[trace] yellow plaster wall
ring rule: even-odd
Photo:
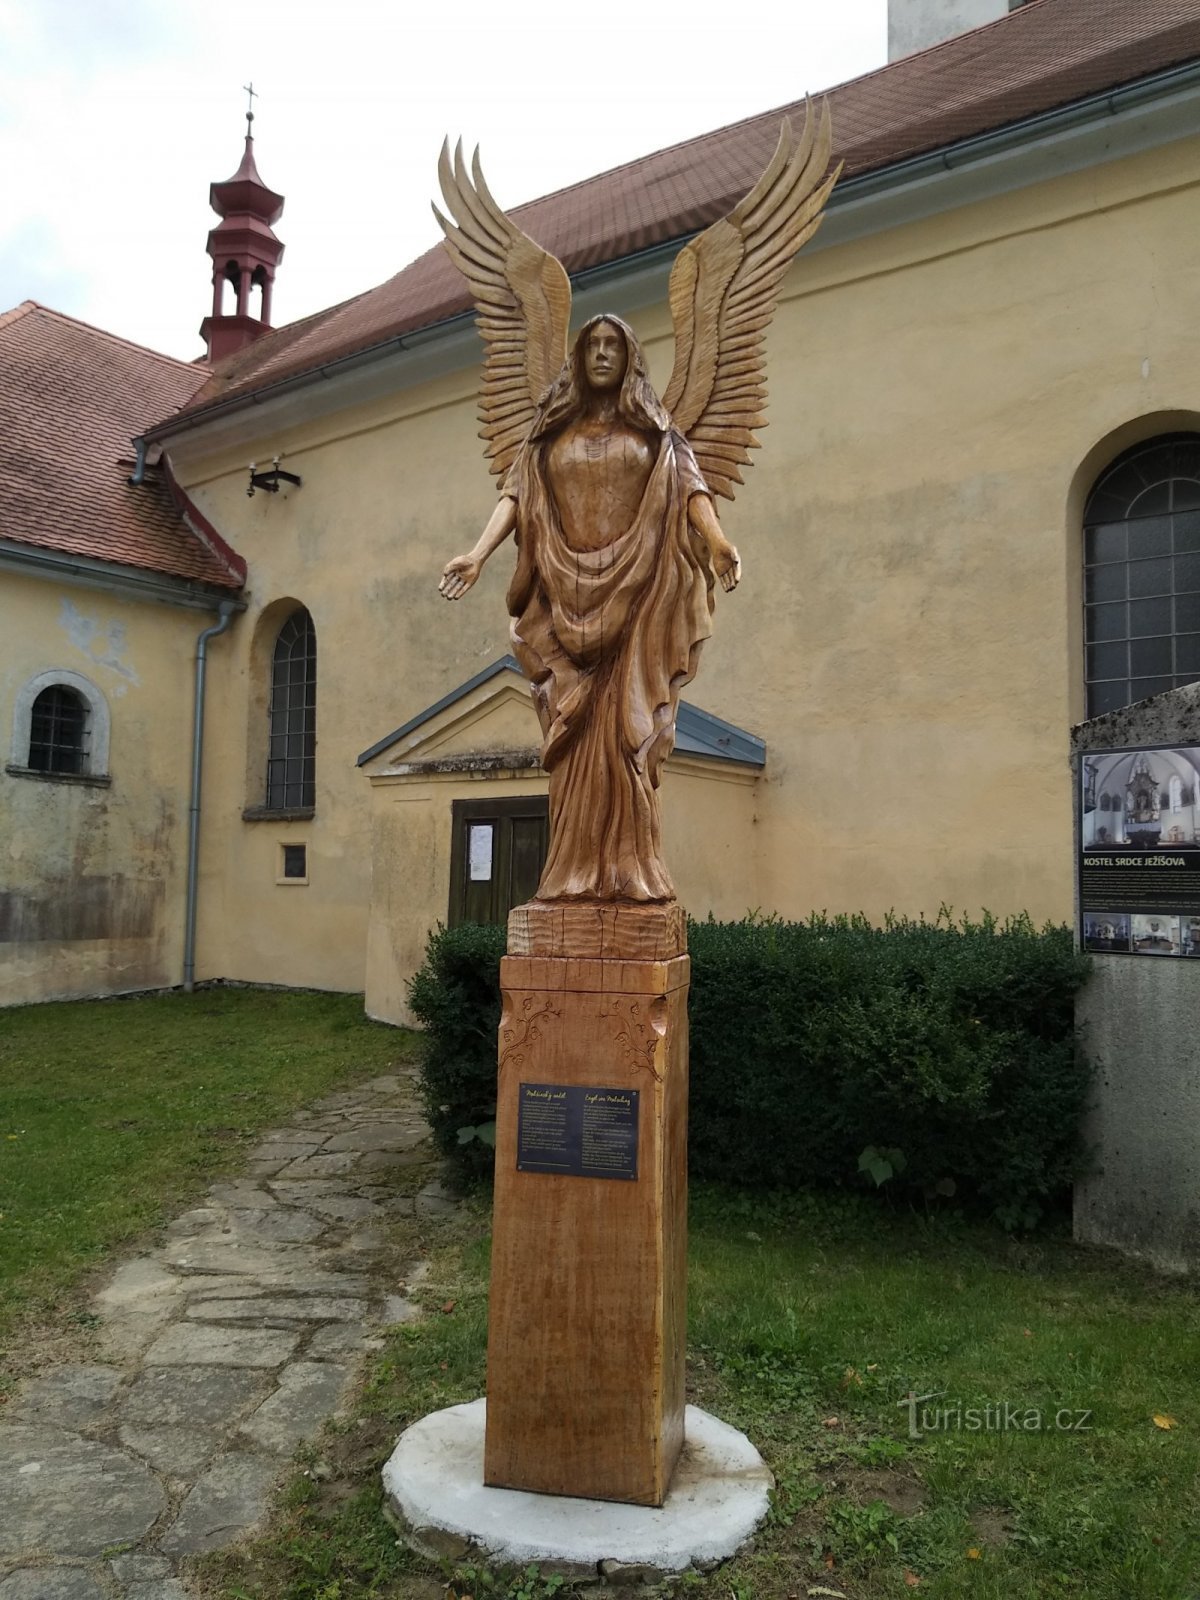
[[[1200,424],[1200,229],[1196,229],[1200,141],[1194,141],[811,256],[796,267],[770,343],[771,423],[746,488],[722,518],[746,558],[747,580],[721,612],[696,699],[767,738],[770,761],[761,799],[763,901],[792,916],[811,910],[936,912],[940,903],[1069,920],[1072,906],[1071,793],[1066,730],[1083,716],[1079,561],[1082,500],[1096,472],[1135,438]],[[652,346],[657,370],[668,346]]]
[[[472,537],[494,499],[485,470],[463,472],[462,461],[476,459],[475,426],[467,407],[431,409],[408,418],[398,400],[390,400],[287,435],[248,444],[186,475],[190,494],[249,562],[249,610],[210,652],[215,714],[209,723],[203,862],[196,975],[355,990],[364,988],[371,852],[367,782],[354,763],[362,751],[508,651],[502,563],[486,574],[472,605],[452,612],[436,591],[436,577],[450,552]],[[287,612],[284,597],[308,607],[315,623],[318,658],[316,807],[308,822],[244,821],[241,812],[265,799],[266,651],[257,649]],[[284,450],[303,488],[246,498],[246,461]],[[304,886],[277,884],[279,847],[284,840],[307,843],[310,881]]]
[[[111,723],[108,788],[0,773],[0,1004],[17,1004],[166,986],[181,982],[188,795],[191,755],[192,660],[196,635],[213,620],[200,612],[114,598],[106,593],[31,577],[5,576],[5,649],[0,667],[0,730],[6,766],[10,760],[15,705],[21,687],[41,673],[66,670],[83,676],[106,697]]]
[[[502,775],[464,773],[394,776],[385,769],[371,777],[372,839],[372,882],[365,981],[367,1013],[378,1020],[409,1024],[415,1021],[408,1007],[406,983],[422,961],[429,933],[448,917],[452,803],[461,799],[500,799],[546,792],[547,778],[529,773]],[[669,761],[663,783],[664,819],[674,842],[691,844],[672,852],[671,864],[680,901],[694,914],[736,918],[752,907],[742,887],[754,879],[756,778],[748,772],[721,773],[717,763],[681,758]],[[528,711],[529,724],[536,732],[536,717]]]
[[[1066,919],[1071,909],[1071,806],[1066,730],[1081,714],[1078,520],[1087,481],[1124,445],[1168,426],[1200,426],[1200,229],[1196,229],[1200,139],[1053,181],[802,258],[791,275],[770,340],[771,425],[738,503],[720,509],[747,565],[742,589],[720,599],[715,631],[688,699],[766,738],[770,765],[759,785],[751,883],[731,891],[711,852],[712,802],[670,821],[671,864],[704,859],[713,906],[781,911],[936,912],[940,903]],[[451,609],[435,593],[441,565],[473,541],[493,502],[474,421],[475,372],[466,370],[325,418],[253,437],[205,456],[199,434],[175,445],[174,464],[196,500],[250,563],[252,609],[213,653],[221,725],[211,732],[199,973],[362,988],[373,850],[367,785],[355,755],[507,651],[507,549],[490,562],[477,589]],[[243,823],[241,808],[262,798],[247,762],[248,725],[257,716],[247,669],[256,614],[286,595],[313,611],[319,644],[318,803],[311,824]],[[449,794],[438,819],[413,830],[413,873],[448,877]],[[282,451],[304,488],[246,499],[246,462]],[[310,842],[311,883],[304,889],[274,886],[278,841],[289,832]],[[633,315],[661,387],[671,364],[665,306]],[[392,895],[396,917],[428,891],[415,881]]]
[[[764,778],[756,769],[725,766],[716,761],[676,755],[666,763],[662,788],[663,825],[668,865],[674,879],[679,900],[693,917],[735,921],[761,906],[762,887],[759,851],[758,809]]]
[[[372,778],[369,797],[373,812],[373,886],[366,968],[366,1013],[380,1020],[407,1023],[414,1021],[408,1007],[406,983],[421,963],[428,935],[438,923],[447,920],[452,804],[455,799],[499,799],[545,792],[548,780],[528,774],[506,777],[462,774],[424,779]]]

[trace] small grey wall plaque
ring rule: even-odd
[[[517,1170],[524,1171],[632,1181],[637,1179],[639,1091],[630,1089],[520,1082],[519,1093]]]

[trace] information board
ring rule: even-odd
[[[1181,958],[1200,957],[1200,747],[1165,746],[1146,749],[1091,751],[1081,756],[1079,766],[1080,832],[1078,907],[1080,943],[1085,950],[1100,953]]]
[[[525,1172],[554,1173],[567,1176],[637,1180],[639,1090],[523,1082],[519,1083],[517,1170]]]

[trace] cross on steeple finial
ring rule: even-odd
[[[253,106],[253,98],[258,97],[251,81],[248,85],[242,86],[248,95],[248,106],[246,114],[247,124],[247,137],[252,137],[252,123],[254,119]]]

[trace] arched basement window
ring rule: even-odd
[[[62,684],[54,684],[38,692],[31,707],[28,766],[31,771],[77,775],[87,773],[90,740],[89,709],[83,697],[75,690]]]
[[[1177,434],[1148,441],[1123,454],[1099,479],[1088,498],[1084,516],[1086,691],[1086,715],[1092,717],[1200,678],[1200,434]]]
[[[315,632],[310,614],[302,607],[287,618],[280,630],[273,653],[270,705],[270,722],[266,806],[271,809],[313,808],[315,801],[315,745],[316,647]]]

